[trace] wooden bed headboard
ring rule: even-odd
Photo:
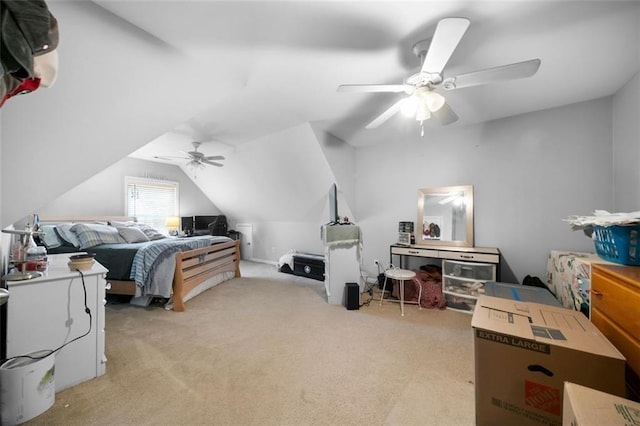
[[[137,221],[136,217],[118,216],[59,216],[39,216],[39,223],[56,223],[75,222],[73,223],[82,222],[104,222],[115,221],[122,222],[133,221]]]

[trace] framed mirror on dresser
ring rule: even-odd
[[[416,226],[416,244],[434,246],[449,246],[474,247],[473,197],[473,188],[470,184],[461,186],[451,186],[424,188],[418,189],[418,210]]]

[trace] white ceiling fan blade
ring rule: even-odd
[[[452,123],[458,120],[458,116],[451,108],[446,102],[440,109],[431,114],[438,119],[442,125],[447,125]]]
[[[177,156],[154,156],[153,158],[168,161],[183,160],[187,160],[191,159],[189,157]]]
[[[445,89],[450,90],[485,84],[487,84],[533,76],[537,71],[541,63],[540,58],[521,62],[468,73],[445,79],[442,85]]]
[[[469,19],[463,18],[446,18],[439,21],[422,65],[421,71],[427,73],[441,73],[466,31],[470,23]]]
[[[372,92],[390,92],[392,93],[405,92],[409,89],[407,86],[399,84],[395,85],[373,84],[344,84],[339,86],[338,87],[337,92]]]
[[[218,167],[222,167],[223,165],[223,164],[207,160],[202,160],[201,162],[205,164],[206,164]]]
[[[216,160],[224,160],[225,158],[225,157],[218,155],[216,156],[211,156],[203,157],[203,160],[209,160],[207,161]]]
[[[394,115],[401,110],[402,105],[405,99],[403,98],[394,104],[375,119],[371,122],[364,128],[369,129],[373,129],[379,126]]]

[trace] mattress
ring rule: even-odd
[[[95,254],[95,259],[108,270],[106,277],[112,280],[126,281],[131,280],[130,276],[134,257],[140,248],[153,243],[153,241],[147,241],[149,242],[131,243],[105,244],[85,250],[89,253]]]

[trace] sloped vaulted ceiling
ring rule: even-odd
[[[238,222],[299,222],[322,223],[328,221],[327,194],[331,185],[335,182],[341,186],[327,158],[319,140],[309,124],[302,124],[237,146],[233,151],[227,154],[224,168],[209,167],[199,170],[194,181],[207,196],[224,212]],[[341,206],[341,214],[346,215],[350,214],[349,203],[345,198]],[[347,153],[353,149],[343,142],[337,141]]]
[[[212,93],[221,96],[241,83],[233,76],[225,76],[226,87],[212,89],[208,83],[216,79],[211,69],[201,65],[206,58],[191,57],[182,53],[90,2],[51,2],[50,7],[60,24],[59,71],[55,85],[32,94],[13,98],[2,107],[1,145],[2,223],[3,227],[25,216],[91,176],[120,160],[139,147],[179,124],[211,104]]]

